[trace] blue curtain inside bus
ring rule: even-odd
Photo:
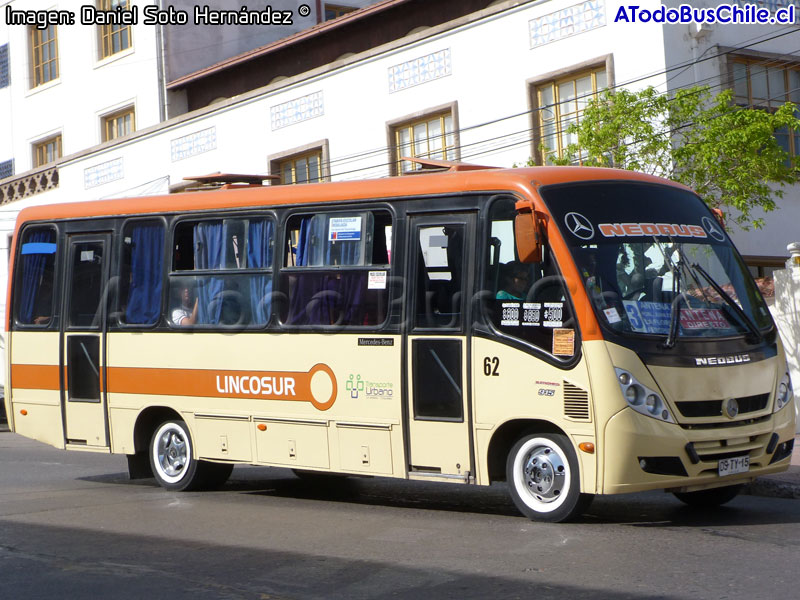
[[[306,217],[301,220],[297,246],[296,261],[296,266],[309,266],[312,262],[312,253],[315,247],[319,244],[319,240],[321,236],[322,220],[315,220],[311,217]]]
[[[267,220],[250,220],[247,236],[247,267],[252,268],[270,268],[272,264],[272,243],[274,226],[272,222]],[[268,322],[271,311],[272,278],[268,275],[251,275],[250,283],[251,323],[262,325]]]
[[[53,270],[56,247],[54,230],[36,230],[27,235],[21,249],[22,274],[22,287],[18,312],[18,320],[22,323],[31,324],[35,321],[34,308],[45,308],[35,317],[51,317],[51,307]],[[48,273],[44,270],[49,266]]]
[[[224,228],[222,221],[204,221],[196,224],[194,234],[194,266],[196,270],[207,269],[219,269],[224,268],[226,261],[226,249]],[[220,277],[206,276],[199,277],[197,283],[198,311],[197,324],[219,324],[222,310],[221,298],[224,287],[224,279]]]
[[[129,299],[126,311],[126,322],[130,324],[154,324],[160,316],[162,281],[163,249],[165,234],[163,225],[150,223],[133,225],[132,233],[130,287]]]

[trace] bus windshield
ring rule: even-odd
[[[723,229],[696,195],[674,187],[640,183],[611,182],[554,186],[541,192],[567,242],[599,320],[607,328],[621,334],[665,336],[671,345],[676,339],[717,338],[749,334],[757,337],[772,324],[767,307],[745,265]]]

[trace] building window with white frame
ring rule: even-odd
[[[30,31],[31,71],[32,87],[36,87],[59,78],[57,27],[53,24],[44,29],[32,27]]]
[[[537,142],[536,155],[538,164],[551,163],[550,156],[562,157],[570,144],[577,143],[577,136],[568,132],[569,125],[579,123],[585,109],[591,100],[598,98],[599,92],[606,88],[608,79],[605,66],[571,74],[549,81],[536,84],[534,90],[537,108],[535,112],[536,134],[535,138]]]
[[[418,170],[413,163],[401,159],[406,157],[411,158],[458,161],[459,154],[456,142],[454,121],[452,109],[396,124],[392,126],[393,140],[394,168],[397,174],[401,175]]]
[[[108,141],[125,136],[135,131],[135,114],[134,107],[130,106],[110,114],[102,117],[102,142]]]
[[[60,134],[33,144],[33,164],[34,168],[46,165],[55,161],[62,156],[62,137]]]
[[[115,54],[132,47],[131,29],[130,25],[115,24],[105,24],[99,26],[99,42],[100,58],[104,59]],[[100,11],[130,11],[130,4],[129,0],[98,0],[97,4]]]

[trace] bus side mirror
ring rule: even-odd
[[[724,229],[726,229],[725,218],[723,211],[719,208],[712,208],[711,211],[716,219],[722,227]]]
[[[515,216],[514,229],[518,258],[523,263],[532,263],[541,262],[542,258],[542,238],[536,212],[531,210],[526,211],[523,209]]]

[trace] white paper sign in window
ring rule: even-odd
[[[387,281],[387,271],[369,271],[368,276],[368,289],[386,289]]]

